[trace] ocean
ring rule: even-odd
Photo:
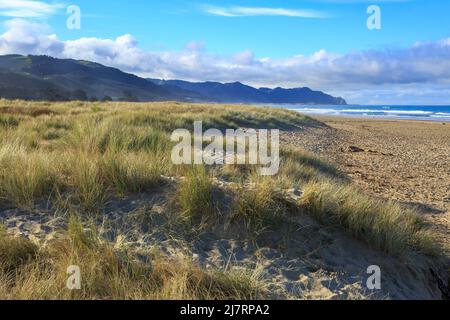
[[[410,106],[370,105],[348,105],[344,106],[326,105],[316,105],[312,106],[300,105],[277,105],[276,107],[281,107],[296,111],[310,115],[325,115],[334,116],[357,117],[377,118],[396,119],[424,120],[435,121],[450,122],[450,106]]]

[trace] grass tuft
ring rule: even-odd
[[[12,274],[37,256],[38,252],[37,246],[30,242],[21,238],[15,238],[7,235],[4,227],[0,224],[0,273],[8,274]]]
[[[33,207],[35,200],[47,196],[57,186],[58,180],[57,175],[54,169],[53,162],[50,155],[37,152],[29,152],[21,146],[17,144],[4,144],[0,149],[0,198],[3,198],[11,202],[18,207],[28,209]]]
[[[379,250],[391,255],[401,257],[407,255],[411,248],[426,254],[433,255],[437,254],[437,248],[431,235],[424,230],[422,221],[416,213],[397,204],[386,201],[374,199],[365,195],[357,189],[349,185],[340,186],[329,182],[312,182],[304,187],[305,194],[301,201],[301,206],[321,222],[331,225],[342,225],[352,236],[365,242],[375,249]]]
[[[79,153],[71,156],[68,160],[69,168],[68,168],[71,180],[71,185],[77,201],[87,211],[97,212],[101,209],[107,198],[107,191],[101,173],[100,160],[97,158],[93,158],[83,153]]]
[[[203,166],[194,166],[187,173],[183,181],[181,182],[177,192],[178,205],[180,206],[181,212],[184,217],[192,221],[204,221],[214,216],[216,211],[213,199],[213,185],[211,177],[208,174]]]
[[[162,183],[161,176],[165,173],[164,166],[167,160],[163,157],[153,156],[152,154],[142,153],[107,153],[102,159],[101,165],[106,184],[119,195],[124,195],[128,193],[134,193],[147,191]]]
[[[276,229],[277,223],[289,210],[287,203],[283,195],[282,191],[274,181],[270,179],[263,179],[256,182],[255,185],[249,188],[242,188],[238,189],[233,205],[231,216],[231,224],[239,226],[244,226],[246,230],[254,234],[259,234],[269,229],[272,230]]]
[[[0,270],[0,299],[37,299],[82,300],[101,299],[105,300],[156,299],[198,300],[211,299],[261,299],[266,297],[261,285],[255,277],[242,272],[226,271],[228,272],[206,271],[184,256],[169,258],[158,253],[150,254],[144,262],[133,255],[116,250],[110,245],[101,243],[91,231],[86,231],[78,219],[72,217],[67,236],[53,243],[37,256],[35,246],[26,240],[13,239],[0,234],[0,256],[2,263]],[[68,266],[79,266],[81,273],[81,290],[69,290],[66,286],[68,277],[67,270]]]

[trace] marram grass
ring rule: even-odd
[[[169,257],[156,253],[148,256],[147,261],[140,261],[130,252],[117,250],[97,237],[95,230],[88,232],[81,227],[81,220],[91,218],[85,213],[101,214],[110,199],[134,194],[151,193],[164,185],[168,177],[173,179],[174,189],[166,195],[183,224],[193,227],[221,220],[226,225],[243,227],[250,239],[266,230],[277,231],[277,222],[295,214],[308,214],[324,224],[336,226],[375,249],[397,257],[408,256],[411,251],[433,256],[439,253],[434,240],[416,213],[395,203],[372,198],[353,186],[347,177],[335,167],[304,151],[291,147],[282,147],[280,171],[275,177],[260,178],[253,166],[226,166],[212,169],[201,166],[173,166],[170,160],[171,143],[169,134],[177,128],[192,129],[194,121],[202,120],[205,128],[238,128],[243,127],[293,130],[309,125],[321,125],[314,120],[286,110],[243,106],[193,105],[174,103],[93,103],[77,102],[55,103],[0,100],[0,209],[4,206],[33,210],[38,202],[63,203],[73,212],[78,212],[78,219],[72,219],[65,237],[42,248],[26,240],[8,236],[4,230],[0,231],[0,299],[246,299],[267,297],[263,287],[255,277],[242,272],[206,271],[184,256]],[[85,270],[83,291],[72,292],[65,289],[67,266],[75,264]],[[299,189],[305,193],[297,203],[286,202],[284,191],[291,188]],[[215,178],[223,178],[235,184],[232,190],[216,187]]]
[[[205,271],[183,254],[170,258],[156,252],[138,260],[134,255],[123,252],[101,242],[93,232],[84,229],[78,219],[72,218],[65,236],[40,251],[29,241],[9,237],[0,231],[0,299],[67,300],[80,300],[103,299],[107,300],[154,299],[186,300],[243,299],[264,299],[267,293],[255,275],[232,271]],[[82,274],[80,291],[67,289],[67,268],[74,265],[79,267]]]

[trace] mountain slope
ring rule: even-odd
[[[36,88],[42,87],[42,81],[46,82],[49,87],[55,87],[68,92],[81,90],[89,97],[93,97],[99,99],[108,96],[115,100],[135,100],[150,101],[172,99],[178,97],[162,87],[154,84],[134,75],[125,73],[117,69],[86,61],[80,61],[68,59],[57,59],[45,56],[31,56],[9,55],[0,57],[0,70],[7,72],[19,74],[23,77],[26,77],[30,87],[36,86]],[[7,78],[0,82],[0,88],[4,88],[8,83]],[[40,99],[40,95],[36,95],[33,99]],[[70,95],[65,98],[71,99]],[[23,98],[19,96],[16,98]]]
[[[238,82],[224,84],[216,82],[212,82],[196,83],[179,80],[168,80],[166,81],[162,80],[159,84],[166,85],[170,85],[201,94],[202,96],[207,97],[212,101],[218,102],[253,103],[268,103],[267,99],[256,89]]]
[[[269,100],[274,103],[285,103],[289,104],[300,103],[325,104],[345,105],[346,101],[341,97],[336,98],[319,91],[314,91],[309,88],[305,87],[306,88],[282,89],[284,88],[266,89],[265,88],[259,89],[264,91],[268,97]]]
[[[277,89],[263,88],[257,89],[243,84],[239,82],[229,83],[224,84],[216,82],[209,82],[197,83],[178,80],[160,80],[148,79],[151,81],[163,86],[169,85],[178,87],[187,90],[198,93],[204,97],[208,97],[212,101],[228,103],[259,103],[312,104],[321,104],[344,105],[347,103],[344,99],[331,96],[320,91],[314,91],[308,88],[297,88],[291,89],[275,88]]]
[[[26,100],[42,100],[57,101],[71,99],[76,99],[78,91],[71,92],[64,89],[63,88],[48,81],[37,78],[26,74],[0,71],[0,97],[8,99],[15,99],[20,98]]]
[[[173,79],[168,81],[142,78],[135,75],[123,72],[118,69],[87,61],[68,59],[59,59],[46,56],[36,56],[6,55],[0,57],[0,97],[11,99],[44,100],[74,100],[101,99],[129,101],[163,101],[172,100],[186,102],[256,103],[293,103],[316,104],[345,104],[345,100],[331,96],[319,91],[313,91],[309,88],[287,89],[269,89],[265,88],[257,89],[238,82],[224,84],[216,82],[195,83]]]

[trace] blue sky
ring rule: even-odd
[[[450,37],[450,1],[441,0],[389,1],[336,1],[266,0],[240,1],[140,0],[129,1],[125,0],[106,1],[102,0],[80,0],[72,3],[78,4],[86,16],[83,20],[83,27],[78,33],[65,29],[65,16],[55,16],[49,21],[62,38],[67,39],[83,36],[90,36],[114,38],[125,33],[132,34],[145,49],[161,49],[180,50],[190,41],[203,41],[212,52],[228,54],[248,49],[254,51],[257,56],[278,58],[300,54],[310,54],[320,49],[341,53],[356,50],[383,48],[387,46],[408,46],[418,41],[430,41]],[[260,16],[228,17],[219,16],[207,13],[208,7],[217,7],[229,9],[236,6],[259,8],[309,9],[323,12],[328,18],[306,18],[264,15]],[[369,4],[378,4],[382,10],[382,29],[378,31],[371,31],[366,28],[367,15],[366,10]]]
[[[0,33],[0,53],[47,54],[64,58],[75,58],[93,60],[144,76],[164,78],[180,78],[196,81],[239,81],[258,86],[308,86],[342,96],[352,103],[407,104],[450,104],[450,1],[436,0],[386,0],[382,1],[350,0],[257,0],[247,1],[151,0],[115,1],[93,0],[60,1],[16,0],[0,0],[0,21],[4,29]],[[368,5],[377,4],[381,10],[381,30],[369,30],[366,25]],[[81,30],[71,30],[66,27],[68,5],[77,5],[81,10]]]

